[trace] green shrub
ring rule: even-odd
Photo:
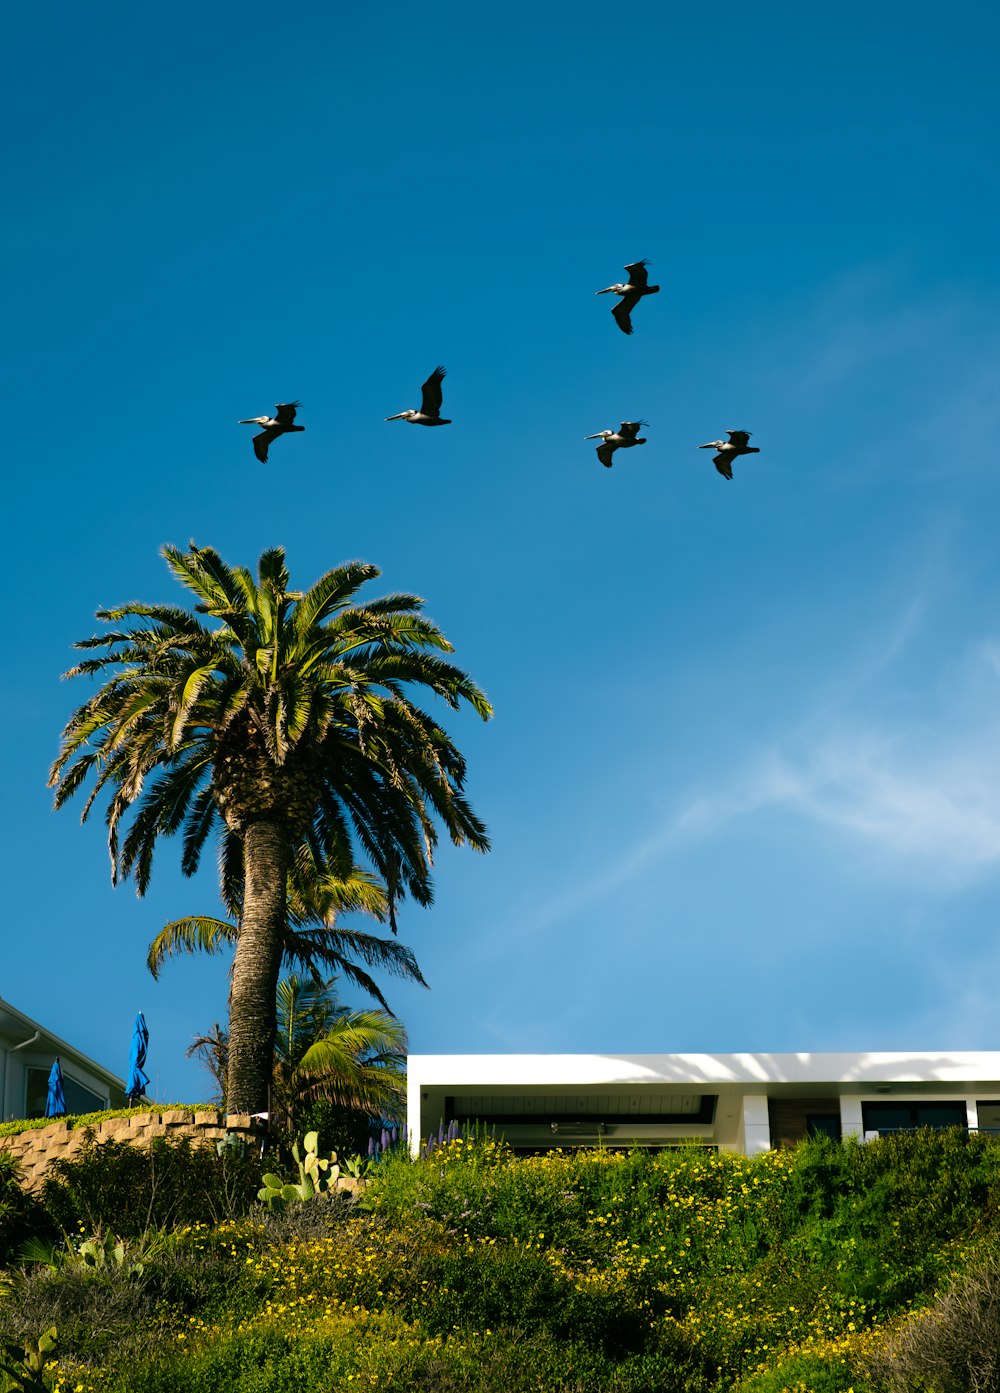
[[[320,1153],[326,1155],[334,1150],[341,1159],[359,1153],[366,1156],[371,1129],[371,1123],[367,1115],[350,1111],[321,1099],[314,1102],[302,1105],[296,1110],[294,1134],[299,1136],[310,1131],[316,1131],[319,1137],[318,1146]]]
[[[321,1335],[303,1336],[266,1327],[221,1334],[196,1349],[187,1349],[187,1342],[175,1337],[171,1348],[159,1352],[156,1360],[140,1360],[100,1380],[101,1393],[193,1393],[301,1393],[304,1387],[331,1393],[344,1387],[347,1374],[352,1371],[354,1340]]]
[[[392,1318],[364,1315],[350,1325],[340,1319],[297,1337],[268,1326],[212,1338],[212,1343],[113,1375],[99,1384],[103,1393],[293,1393],[312,1386],[320,1393],[337,1393],[346,1387],[377,1388],[383,1393],[563,1393],[708,1393],[708,1385],[671,1364],[665,1350],[656,1365],[644,1370],[628,1363],[612,1366],[581,1343],[555,1341],[547,1331],[530,1332],[514,1327],[429,1339],[420,1337]]]
[[[51,1226],[47,1215],[36,1199],[21,1187],[21,1164],[8,1152],[0,1148],[0,1269],[8,1266],[22,1243],[30,1237],[49,1232]]]
[[[789,1187],[789,1218],[798,1217],[798,1228],[789,1232],[788,1251],[794,1267],[806,1266],[828,1272],[844,1299],[864,1303],[870,1313],[888,1314],[932,1289],[952,1267],[952,1245],[983,1232],[996,1214],[1000,1191],[1000,1148],[993,1138],[950,1129],[891,1135],[861,1146],[852,1141],[843,1146],[823,1140],[798,1149]]]
[[[255,1204],[261,1181],[261,1163],[254,1154],[225,1149],[220,1157],[215,1148],[184,1137],[175,1142],[157,1137],[148,1148],[111,1140],[98,1144],[91,1133],[74,1157],[53,1162],[43,1187],[42,1201],[49,1214],[65,1232],[82,1225],[95,1233],[109,1231],[123,1237],[134,1237],[153,1229],[165,1230],[183,1225],[213,1223],[247,1214]]]
[[[781,1360],[775,1368],[751,1376],[739,1382],[735,1393],[867,1393],[869,1386],[847,1360],[841,1358],[827,1359],[817,1355],[796,1355],[791,1358]]]
[[[929,1132],[860,1145],[820,1141],[754,1158],[699,1152],[570,1153],[514,1158],[503,1145],[483,1138],[455,1139],[418,1162],[392,1153],[377,1165],[359,1206],[343,1195],[176,1234],[168,1251],[153,1254],[125,1285],[123,1273],[90,1272],[89,1283],[41,1283],[7,1299],[31,1335],[41,1319],[59,1325],[67,1372],[95,1367],[94,1388],[112,1393],[218,1388],[277,1393],[308,1380],[324,1392],[373,1384],[394,1390],[640,1393],[884,1393],[890,1366],[866,1375],[859,1361],[882,1343],[898,1362],[901,1350],[878,1333],[933,1296],[944,1279],[999,1250],[1000,1148],[983,1138]],[[195,1189],[180,1159],[168,1184],[166,1160],[151,1195],[137,1163],[112,1143],[84,1154],[94,1176],[61,1167],[66,1215],[119,1234],[151,1213],[176,1223],[178,1192],[190,1223]],[[977,1337],[1000,1348],[992,1306],[979,1303]],[[930,1377],[911,1364],[890,1392],[915,1393]],[[971,1355],[963,1367],[951,1353],[970,1393],[973,1367],[987,1369],[986,1356]],[[905,1320],[901,1332],[936,1331],[937,1326]]]

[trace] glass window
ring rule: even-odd
[[[921,1104],[916,1107],[916,1126],[921,1127],[944,1128],[955,1126],[965,1127],[967,1123],[967,1111],[964,1102],[960,1103],[947,1103]]]
[[[829,1114],[808,1114],[806,1121],[806,1131],[808,1136],[817,1136],[824,1135],[839,1141],[841,1137],[841,1123],[839,1115]]]
[[[104,1110],[108,1105],[107,1097],[97,1094],[77,1081],[64,1070],[63,1081],[67,1115],[77,1115]],[[26,1070],[27,1081],[25,1117],[30,1118],[44,1117],[48,1091],[49,1069],[30,1067]]]
[[[862,1106],[863,1131],[889,1132],[897,1130],[911,1130],[921,1127],[940,1129],[955,1126],[964,1127],[968,1124],[965,1102],[944,1102],[922,1103],[911,1102],[873,1103],[864,1102]]]

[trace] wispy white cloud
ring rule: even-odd
[[[528,935],[623,893],[701,844],[745,836],[755,819],[776,813],[827,832],[832,840],[829,850],[844,877],[896,879],[941,891],[961,888],[1000,868],[1000,641],[990,639],[969,647],[935,685],[950,695],[926,718],[878,724],[851,714],[865,694],[864,663],[847,684],[836,683],[845,699],[842,704],[825,697],[755,751],[739,766],[686,791],[647,834],[608,859],[600,871],[534,905],[515,931]],[[870,643],[868,674],[880,674],[889,657],[899,654],[919,627],[920,601],[914,601],[888,629],[884,644]]]
[[[841,829],[882,852],[897,859],[920,858],[941,869],[984,868],[1000,862],[1000,742],[997,730],[970,732],[969,746],[942,750],[933,732],[924,732],[930,748],[914,748],[925,744],[922,736],[903,742],[862,729],[845,730],[822,741],[799,762],[787,761],[789,794],[783,800],[786,806],[815,821]]]
[[[658,838],[661,850],[692,837],[717,837],[733,822],[775,807],[843,834],[859,846],[878,853],[884,870],[963,881],[1000,865],[1000,643],[988,639],[963,655],[952,674],[950,698],[933,716],[899,725],[879,725],[830,708],[806,716],[792,736],[773,742],[721,785],[696,791],[684,803]]]
[[[646,834],[607,858],[600,870],[532,903],[531,911],[505,927],[505,936],[532,938],[541,930],[624,895],[708,841],[723,846],[732,834],[743,840],[756,819],[777,814],[829,833],[829,853],[843,877],[896,879],[941,891],[959,889],[1000,868],[1000,641],[990,639],[965,651],[940,685],[951,688],[951,698],[927,719],[878,725],[850,714],[865,686],[862,668],[840,690],[848,695],[842,705],[825,697],[748,756],[742,764],[687,790]],[[910,606],[886,636],[886,645],[871,644],[869,672],[878,673],[888,653],[901,653],[907,633],[915,633],[917,606]],[[762,834],[786,837],[787,822],[782,831]]]

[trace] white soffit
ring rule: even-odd
[[[1000,1051],[916,1051],[845,1053],[618,1055],[614,1054],[450,1055],[409,1055],[408,1070],[411,1084],[477,1092],[500,1087],[591,1086],[634,1084],[667,1086],[687,1090],[728,1084],[829,1083],[861,1085],[883,1083],[1000,1083]]]

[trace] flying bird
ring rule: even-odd
[[[403,419],[411,423],[427,426],[441,426],[452,423],[449,419],[441,418],[440,413],[443,399],[442,381],[446,374],[446,369],[439,365],[422,385],[422,401],[420,410],[408,409],[384,419],[389,420]]]
[[[716,468],[721,475],[728,480],[733,480],[732,460],[739,455],[760,452],[757,447],[751,447],[747,444],[751,433],[740,430],[727,430],[729,441],[716,440],[697,447],[700,448],[713,448],[719,452],[712,458]]]
[[[294,424],[297,409],[302,402],[296,401],[290,403],[276,404],[276,414],[274,418],[263,416],[239,421],[240,424],[254,424],[264,427],[261,433],[253,437],[252,442],[256,457],[262,463],[268,463],[268,445],[282,434],[290,432],[301,432],[306,428]]]
[[[588,440],[601,439],[603,443],[597,447],[596,452],[599,459],[606,468],[612,468],[612,455],[616,449],[646,444],[646,438],[637,436],[638,431],[645,422],[638,421],[634,422],[622,422],[618,431],[605,430],[584,438]]]
[[[627,283],[617,283],[595,293],[600,294],[613,293],[622,298],[613,308],[612,313],[622,332],[629,336],[633,332],[630,315],[632,310],[643,296],[659,293],[660,285],[648,286],[647,259],[643,259],[635,263],[628,264],[624,268],[630,277]]]

